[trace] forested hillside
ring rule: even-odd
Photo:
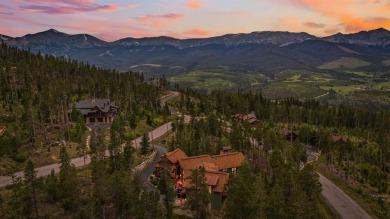
[[[168,116],[169,108],[193,116],[188,124],[178,117],[172,125],[172,131],[166,137],[166,145],[170,151],[180,147],[189,156],[205,154],[217,155],[223,146],[231,145],[233,150],[242,152],[247,159],[230,178],[225,191],[226,199],[221,212],[210,212],[207,207],[210,202],[207,189],[199,189],[196,196],[188,199],[189,207],[197,218],[210,218],[214,215],[225,218],[326,218],[331,214],[320,198],[321,189],[316,171],[328,172],[350,184],[371,204],[371,213],[381,218],[389,218],[390,172],[390,112],[358,109],[341,106],[328,106],[312,100],[304,102],[293,99],[274,101],[265,98],[259,93],[235,93],[217,90],[207,94],[192,90],[180,90],[180,96],[160,109],[157,99],[167,84],[163,78],[153,85],[145,82],[143,76],[132,72],[124,73],[100,69],[84,63],[20,51],[2,44],[0,52],[0,127],[6,127],[6,133],[0,137],[1,166],[11,161],[24,168],[24,179],[15,178],[12,187],[0,191],[0,217],[17,218],[27,215],[31,218],[182,218],[174,213],[174,191],[170,180],[160,180],[158,187],[167,197],[161,202],[159,192],[147,192],[139,182],[139,176],[132,169],[146,157],[148,150],[137,151],[131,146],[134,136],[128,137],[144,119],[149,124],[154,123],[157,115]],[[70,162],[70,151],[83,147],[86,128],[84,122],[77,113],[67,116],[68,105],[80,99],[109,98],[117,102],[121,112],[114,120],[109,130],[93,132],[90,148],[91,162],[89,166],[81,169],[75,169]],[[61,164],[60,172],[44,178],[37,178],[34,168],[39,165],[31,158],[44,157],[50,150],[58,150],[58,158],[51,160]],[[307,157],[303,145],[309,145],[322,153],[319,159],[311,164],[307,164]],[[259,121],[251,125],[246,121],[235,120],[232,115],[249,113],[253,111]],[[283,127],[299,134],[297,139],[287,138],[280,132]],[[346,137],[344,141],[335,141],[333,136]],[[191,178],[199,177],[192,173]]]
[[[2,43],[0,50],[0,127],[6,127],[5,135],[0,140],[0,154],[3,165],[0,169],[0,176],[13,171],[8,166],[16,168],[21,165],[14,162],[24,163],[31,156],[40,161],[40,154],[46,153],[51,150],[50,146],[65,143],[69,145],[75,144],[78,148],[86,139],[82,137],[86,129],[82,119],[79,119],[77,114],[69,118],[67,112],[70,104],[83,99],[108,98],[116,102],[125,116],[132,114],[143,117],[148,112],[157,111],[156,100],[160,92],[157,87],[145,82],[142,75],[130,72],[122,74],[112,70],[103,70],[87,64],[55,57],[38,54],[33,54],[28,51],[19,51]],[[59,161],[55,159],[51,162]]]
[[[285,207],[278,211],[270,211],[267,197],[259,209],[264,212],[257,214],[262,216],[284,218],[288,215],[295,215],[300,214],[299,209],[300,202],[294,203],[297,193],[290,198],[291,193],[290,188],[295,188],[304,183],[308,183],[306,188],[315,188],[315,183],[309,181],[314,179],[310,167],[305,167],[303,172],[299,168],[300,161],[305,161],[305,155],[302,155],[302,144],[318,149],[321,155],[314,164],[318,170],[335,177],[343,182],[348,186],[365,202],[372,213],[381,218],[388,218],[390,211],[390,182],[390,111],[373,111],[351,108],[340,105],[336,106],[328,106],[312,100],[304,102],[292,99],[281,101],[271,101],[262,97],[261,94],[245,93],[231,93],[223,91],[214,91],[209,94],[204,94],[191,90],[182,90],[183,95],[173,103],[179,110],[190,114],[199,120],[191,123],[189,127],[178,123],[175,134],[169,142],[171,149],[178,147],[182,148],[186,153],[194,155],[205,153],[218,153],[222,146],[229,144],[236,150],[244,152],[254,170],[258,171],[265,182],[259,184],[265,188],[257,187],[258,190],[270,195],[276,199],[272,202]],[[238,113],[248,113],[253,111],[261,122],[251,125],[245,121],[241,123],[229,118]],[[281,128],[286,128],[297,133],[298,137],[295,141],[288,139],[282,141]],[[299,200],[316,196],[316,191],[305,191],[306,198],[300,197]],[[260,143],[260,147],[254,147],[250,139]],[[308,174],[312,177],[305,176],[299,180],[300,174]],[[291,204],[297,207],[293,209],[287,208]]]

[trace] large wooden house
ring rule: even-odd
[[[70,107],[69,113],[71,113],[74,106],[75,110],[79,110],[84,117],[87,124],[96,123],[110,123],[112,122],[115,115],[119,112],[119,108],[115,105],[115,102],[114,102],[109,99],[94,99],[90,100],[86,100],[78,102],[74,104],[71,104]]]
[[[191,186],[191,182],[188,178],[194,169],[203,168],[205,169],[206,183],[209,189],[211,200],[211,208],[214,210],[220,210],[227,194],[225,192],[230,173],[235,173],[245,158],[243,154],[239,152],[224,153],[224,154],[214,156],[204,155],[189,157],[180,149],[176,149],[175,151],[169,152],[162,156],[162,161],[156,164],[157,173],[163,162],[169,163],[172,171],[171,175],[175,182],[175,189],[180,192],[178,193],[181,198],[186,196],[186,190]]]

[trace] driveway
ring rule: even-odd
[[[150,191],[155,190],[155,186],[154,188],[148,181],[148,178],[153,172],[155,168],[155,164],[161,160],[161,156],[168,151],[167,150],[167,149],[158,145],[151,145],[151,147],[154,147],[157,151],[157,155],[155,160],[145,169],[140,173],[140,179],[144,186]]]

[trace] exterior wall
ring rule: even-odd
[[[222,207],[222,198],[221,193],[217,193],[213,192],[210,195],[210,201],[212,210],[220,210]]]

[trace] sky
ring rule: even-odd
[[[87,33],[107,41],[113,41],[127,37],[137,37],[168,36],[178,38],[201,38],[221,35],[229,33],[247,33],[257,31],[277,31],[306,32],[318,36],[328,36],[339,32],[344,33],[349,33],[380,28],[390,29],[390,0],[110,0],[63,0],[59,1],[51,0],[0,0],[0,34],[16,37],[31,33],[41,32],[51,28],[70,34]]]

